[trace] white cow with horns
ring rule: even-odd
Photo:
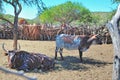
[[[73,35],[63,34],[59,34],[61,35],[57,35],[56,38],[56,44],[55,55],[55,59],[57,59],[57,54],[58,50],[61,56],[62,61],[63,60],[62,51],[63,53],[63,48],[67,49],[68,50],[79,50],[80,61],[81,60],[82,62],[82,53],[88,49],[89,49],[89,48],[93,42],[97,44],[102,44],[102,43],[99,37],[97,36],[99,35],[86,36],[88,35]]]

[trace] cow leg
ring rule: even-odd
[[[57,59],[57,55],[58,49],[56,46],[55,53],[55,59]]]
[[[17,68],[17,70],[22,70],[26,72],[30,71],[28,69],[28,65],[27,64],[23,64],[23,65]]]
[[[64,60],[63,55],[62,57],[63,47],[62,49],[61,47],[59,52],[62,60]]]
[[[79,50],[80,61],[82,62],[82,56],[83,52]]]

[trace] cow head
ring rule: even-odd
[[[79,46],[79,50],[82,51],[86,51],[91,45],[92,44],[102,44],[102,42],[98,36],[99,35],[93,35],[89,36],[84,36]]]
[[[8,56],[13,53],[15,53],[15,52],[20,50],[20,46],[19,44],[19,49],[17,50],[9,50],[4,47],[5,44],[3,42],[2,47],[2,48],[5,52],[5,55]]]
[[[102,43],[102,38],[98,33],[96,36],[95,34],[95,38],[93,42],[93,43],[101,45]]]
[[[20,50],[20,46],[19,44],[19,49],[17,50],[9,50],[5,49],[4,44],[3,42],[2,47],[2,48],[5,52],[5,56],[8,56],[8,63],[9,67],[12,67],[11,62],[11,61],[13,57],[16,53],[16,51]]]

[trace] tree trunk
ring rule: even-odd
[[[12,7],[13,5],[14,11],[14,15],[15,13],[13,28],[14,26],[13,33],[13,41],[14,39],[13,45],[13,49],[16,50],[17,50],[17,41],[18,33],[17,35],[18,31],[18,16],[20,13],[22,9],[22,7],[19,1],[20,0],[2,0],[5,2],[11,5]]]
[[[14,25],[13,36],[13,41],[14,39],[13,46],[14,50],[17,50],[17,45],[18,33],[17,35],[18,31],[18,15],[15,15],[14,21]]]
[[[120,5],[119,5],[115,15],[113,16],[112,20],[108,23],[106,24],[108,25],[106,25],[110,33],[112,39],[114,50],[114,54],[113,59],[114,57],[113,62],[113,71],[112,80],[120,80],[120,40],[119,27],[120,13]]]

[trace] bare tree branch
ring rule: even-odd
[[[19,8],[18,13],[19,15],[22,9],[22,7],[20,3],[18,1],[17,3]]]
[[[6,73],[8,73],[16,75],[27,79],[28,80],[37,80],[37,78],[29,77],[23,74],[25,73],[22,71],[15,72],[11,71],[8,70],[2,67],[0,67],[0,70]]]
[[[6,21],[12,26],[13,26],[13,23],[7,19],[3,17],[0,17],[0,19]]]

